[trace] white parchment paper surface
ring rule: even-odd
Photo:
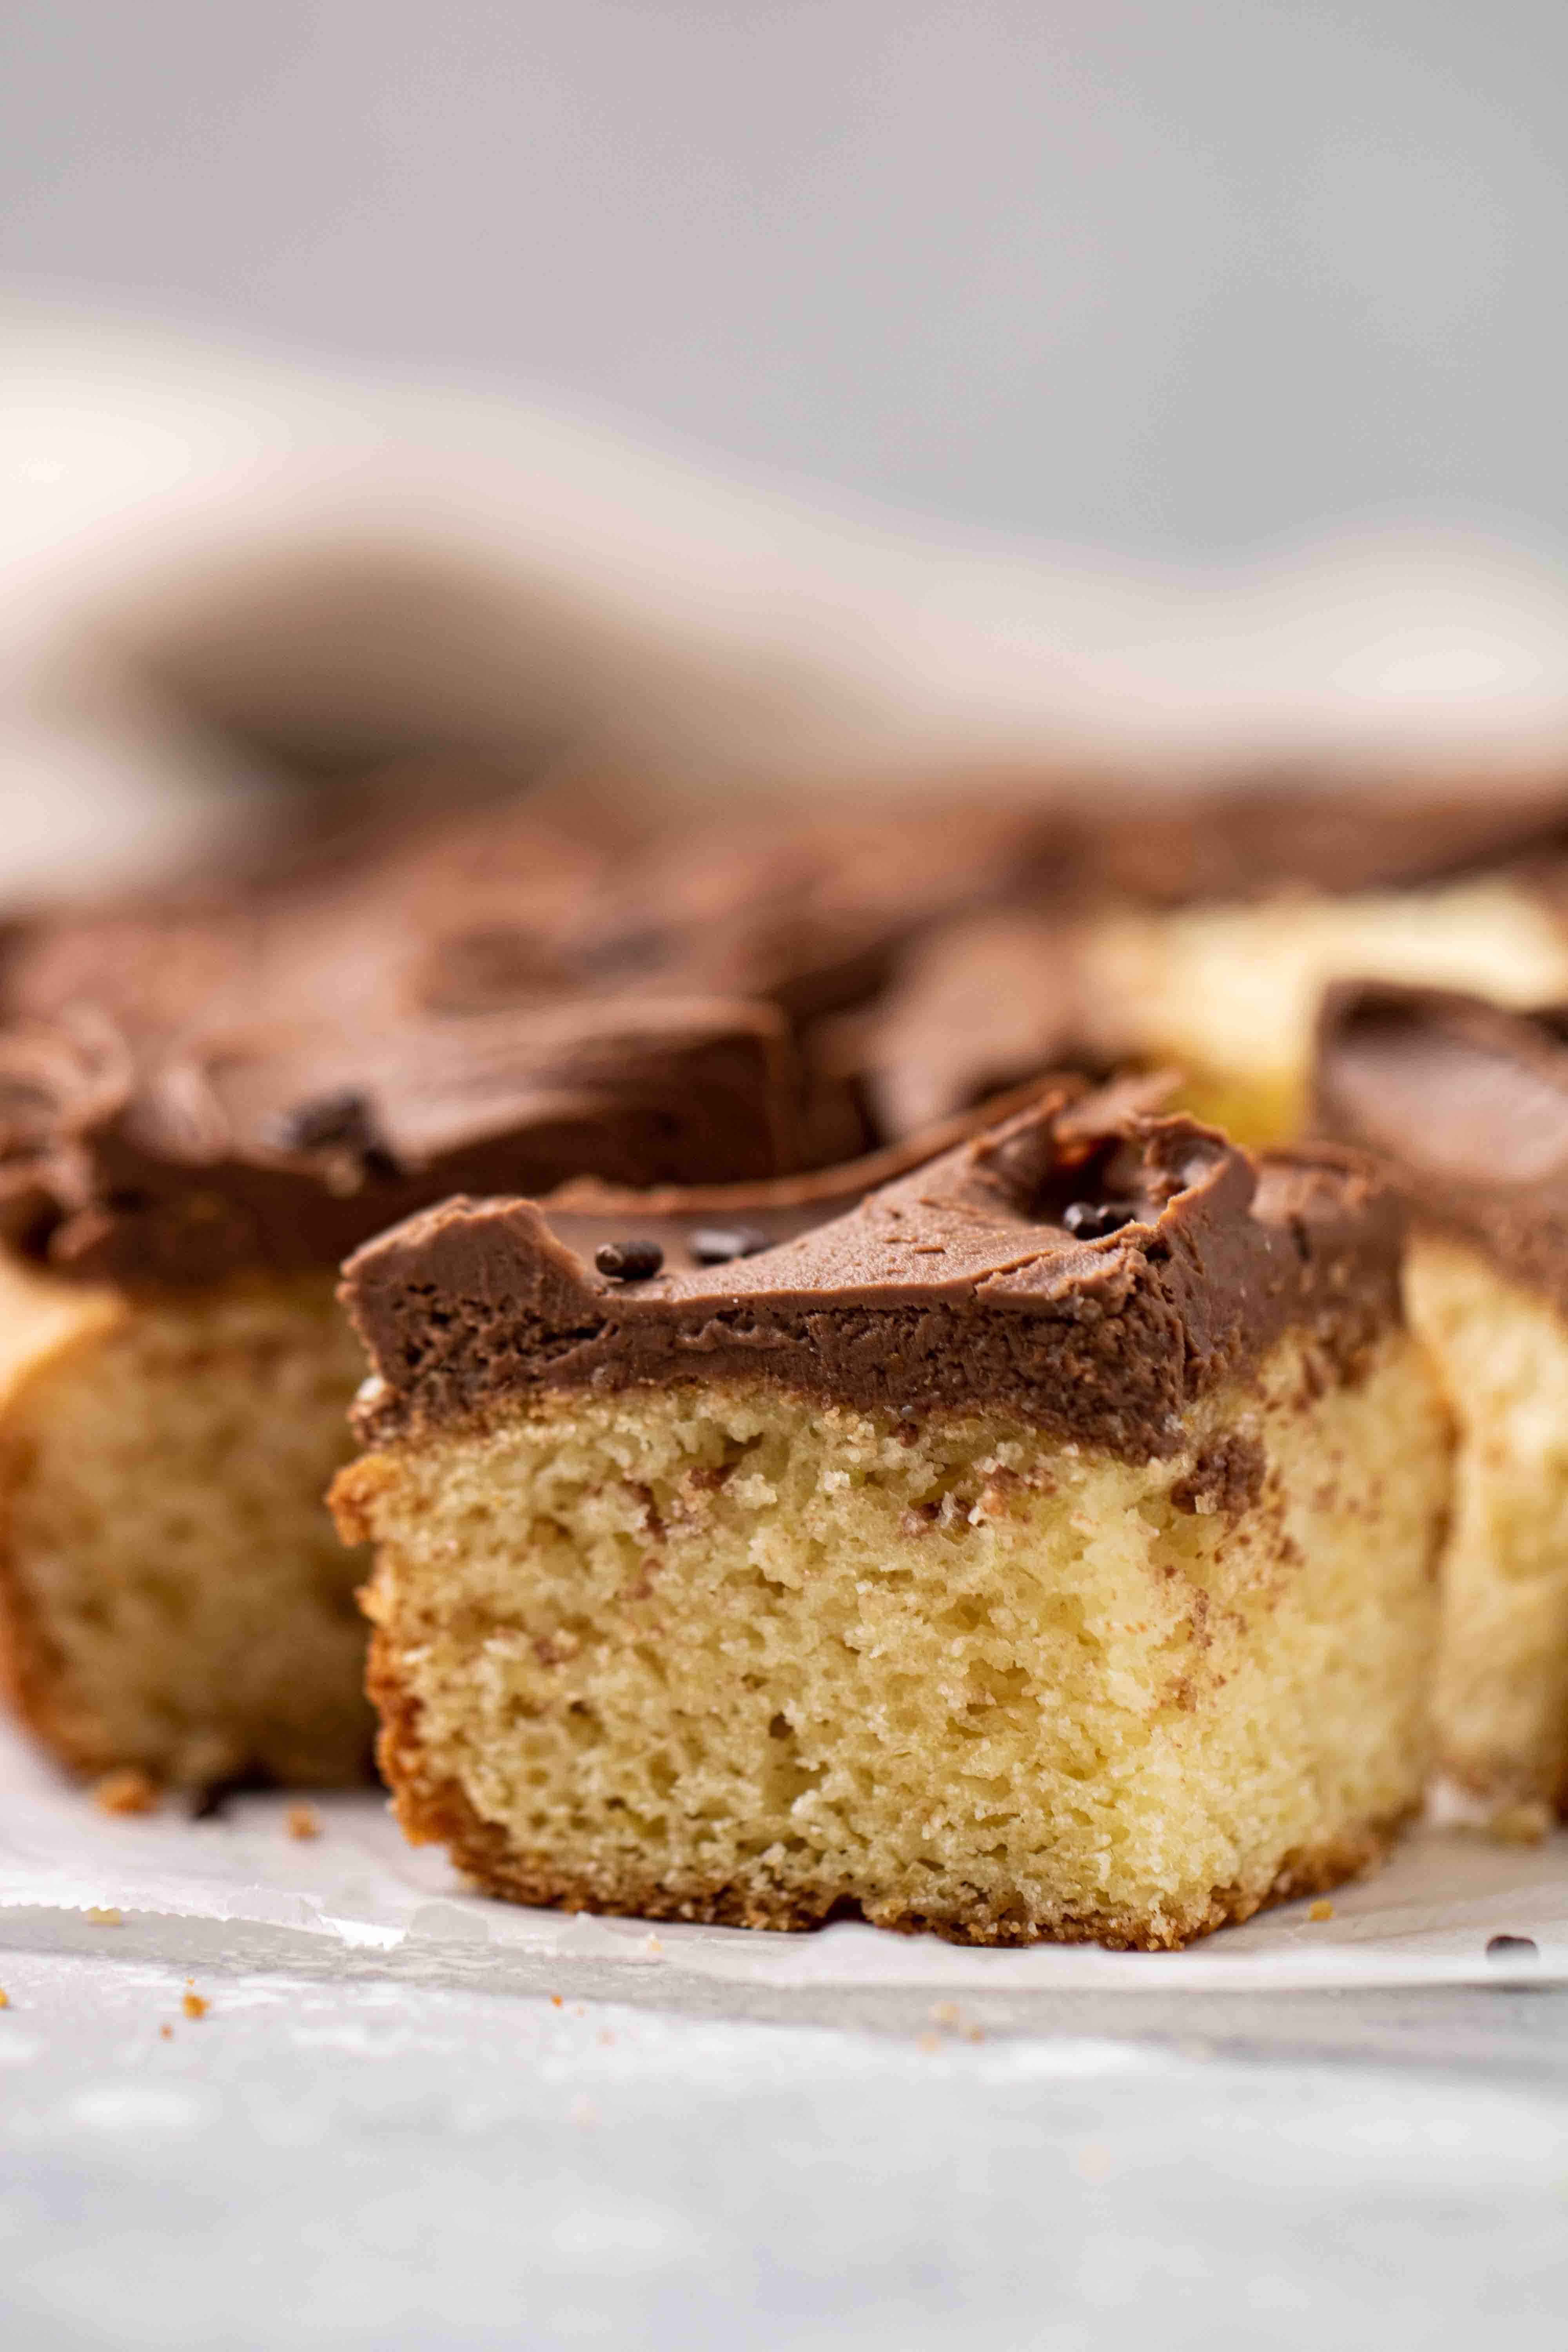
[[[469,1982],[491,1975],[500,1990],[521,1960],[558,1959],[567,1989],[574,1958],[639,1974],[646,2000],[650,1969],[731,1983],[742,2011],[745,1988],[921,1987],[970,1990],[1259,1990],[1568,1980],[1568,1832],[1531,1845],[1502,1844],[1472,1831],[1427,1825],[1413,1832],[1381,1873],[1335,1893],[1329,1919],[1304,1902],[1283,1906],[1178,1954],[1113,1954],[1079,1946],[976,1951],[846,1923],[804,1936],[574,1916],[505,1905],[471,1894],[437,1850],[410,1850],[376,1794],[313,1801],[320,1835],[301,1841],[288,1834],[289,1800],[262,1794],[234,1799],[220,1818],[198,1822],[172,1802],[153,1816],[108,1816],[10,1732],[0,1733],[0,1909],[76,1948],[109,1924],[92,1915],[116,1911],[124,1925],[189,1922],[214,1958],[226,1947],[249,1966],[356,1953],[363,1967],[385,1955],[400,1974],[440,1979],[458,1952]],[[1498,1935],[1531,1939],[1536,1949],[1487,1954]]]

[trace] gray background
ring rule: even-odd
[[[12,0],[0,46],[0,279],[286,345],[516,386],[766,468],[963,523],[1072,537],[1153,556],[1224,554],[1354,514],[1461,518],[1555,547],[1568,530],[1561,454],[1568,236],[1568,12],[1560,0],[270,0],[268,6]]]

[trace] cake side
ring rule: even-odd
[[[360,1366],[325,1278],[232,1285],[201,1297],[132,1305],[112,1288],[68,1282],[0,1259],[0,1324],[5,1364],[0,1392],[0,1671],[16,1713],[66,1765],[89,1773],[135,1764],[158,1781],[199,1786],[248,1773],[290,1784],[355,1782],[368,1772],[373,1722],[363,1696],[363,1638],[353,1595],[363,1565],[337,1538],[321,1497],[347,1453],[346,1412]]]
[[[1442,1562],[1443,1616],[1434,1703],[1443,1768],[1463,1789],[1501,1806],[1543,1801],[1561,1810],[1568,1801],[1568,1324],[1551,1300],[1500,1274],[1495,1259],[1447,1234],[1427,1232],[1412,1237],[1405,1287],[1412,1327],[1431,1349],[1458,1432],[1452,1528]]]
[[[1443,1622],[1436,1702],[1442,1765],[1458,1782],[1504,1808],[1521,1801],[1568,1803],[1568,1044],[1560,1013],[1523,1013],[1461,993],[1357,982],[1331,992],[1320,1022],[1316,1094],[1322,1126],[1375,1151],[1407,1202],[1414,1227],[1405,1286],[1412,1325],[1431,1351],[1458,1428],[1454,1526],[1443,1563]]]
[[[728,1378],[616,1398],[559,1391],[392,1444],[341,1475],[334,1497],[345,1536],[374,1542],[372,1692],[383,1719],[381,1762],[409,1835],[442,1841],[479,1885],[515,1900],[752,1926],[808,1927],[842,1913],[976,1943],[1095,1939],[1118,1947],[1164,1948],[1365,1868],[1419,1801],[1428,1754],[1425,1690],[1435,1620],[1432,1568],[1447,1496],[1447,1421],[1420,1354],[1394,1328],[1349,1379],[1299,1330],[1284,1337],[1246,1383],[1221,1383],[1193,1411],[1181,1450],[1138,1465],[1084,1444],[1056,1444],[1000,1414],[866,1412]]]

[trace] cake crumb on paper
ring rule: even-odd
[[[138,1815],[156,1811],[160,1797],[159,1789],[149,1774],[139,1767],[128,1766],[110,1770],[98,1780],[93,1790],[93,1798],[98,1809],[110,1815]]]
[[[285,1815],[285,1829],[289,1839],[301,1842],[314,1840],[321,1834],[321,1822],[313,1808],[307,1803],[295,1803],[289,1806]]]
[[[181,2005],[184,2015],[190,2020],[199,2020],[208,2013],[210,2004],[207,2000],[191,1990],[187,1990],[183,1997]]]
[[[1494,1841],[1504,1844],[1534,1845],[1544,1842],[1551,1826],[1551,1811],[1542,1800],[1531,1800],[1516,1802],[1500,1809],[1491,1818],[1488,1825],[1488,1832]]]
[[[1319,1899],[1310,1905],[1308,1915],[1309,1920],[1315,1923],[1322,1923],[1332,1919],[1335,1916],[1333,1904],[1326,1899]]]
[[[119,1927],[124,1924],[122,1912],[116,1906],[89,1906],[85,1915],[89,1922],[96,1926]]]

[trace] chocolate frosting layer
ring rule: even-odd
[[[1293,887],[1343,893],[1441,880],[1493,863],[1568,848],[1568,778],[1484,779],[1421,787],[1333,789],[1314,777],[1286,774],[1184,799],[1112,797],[1087,818],[1074,838],[1072,895],[1080,898],[1121,897],[1157,906],[1260,897]]]
[[[1117,1056],[1099,1050],[1093,1008],[1086,1003],[1076,924],[1020,909],[977,916],[942,928],[911,950],[881,1005],[857,1020],[847,1042],[859,1061],[865,1090],[881,1132],[907,1137],[1051,1069],[1076,1067],[1099,1076],[1110,1070]]]
[[[243,1266],[329,1265],[384,1224],[454,1191],[540,1193],[584,1174],[623,1185],[765,1181],[801,1168],[857,1159],[885,1137],[920,1140],[993,1092],[1068,1058],[1100,1071],[1114,1058],[1073,984],[1073,910],[1127,890],[1169,898],[1318,881],[1345,886],[1436,870],[1553,832],[1560,803],[1540,787],[1477,803],[1442,794],[1352,802],[1305,787],[1213,796],[1183,810],[1125,800],[1076,812],[1041,799],[926,801],[852,814],[768,815],[637,845],[595,842],[514,806],[395,842],[347,869],[295,880],[242,902],[108,911],[14,929],[0,976],[0,1231],[62,1271],[142,1286],[205,1284]],[[900,955],[913,954],[903,981],[876,1004]]]
[[[1330,990],[1320,1015],[1315,1071],[1315,1126],[1376,1155],[1408,1203],[1417,1224],[1450,1232],[1481,1247],[1508,1275],[1542,1292],[1568,1314],[1568,1007],[1518,1013],[1459,992],[1353,982]]]
[[[85,1011],[16,1026],[0,1038],[0,1226],[13,1245],[63,1273],[136,1287],[205,1286],[239,1269],[332,1266],[368,1234],[455,1190],[521,1186],[542,1192],[587,1171],[618,1183],[769,1175],[787,1160],[788,1047],[779,1015],[760,1005],[656,1000],[645,1004],[566,1003],[516,1014],[406,1022],[371,1030],[300,1018],[150,1042]]]
[[[1254,1163],[1215,1132],[1185,1118],[1142,1116],[1117,1088],[1089,1097],[1069,1079],[1037,1106],[870,1195],[852,1213],[775,1247],[723,1265],[621,1283],[587,1265],[547,1209],[529,1201],[453,1201],[381,1237],[351,1258],[341,1294],[369,1350],[375,1376],[360,1407],[361,1433],[373,1439],[479,1412],[499,1399],[550,1389],[617,1390],[683,1380],[764,1380],[826,1400],[905,1415],[994,1408],[1032,1425],[1141,1461],[1181,1449],[1186,1406],[1223,1380],[1244,1374],[1287,1328],[1300,1328],[1342,1369],[1398,1317],[1399,1211],[1367,1164],[1330,1146]]]

